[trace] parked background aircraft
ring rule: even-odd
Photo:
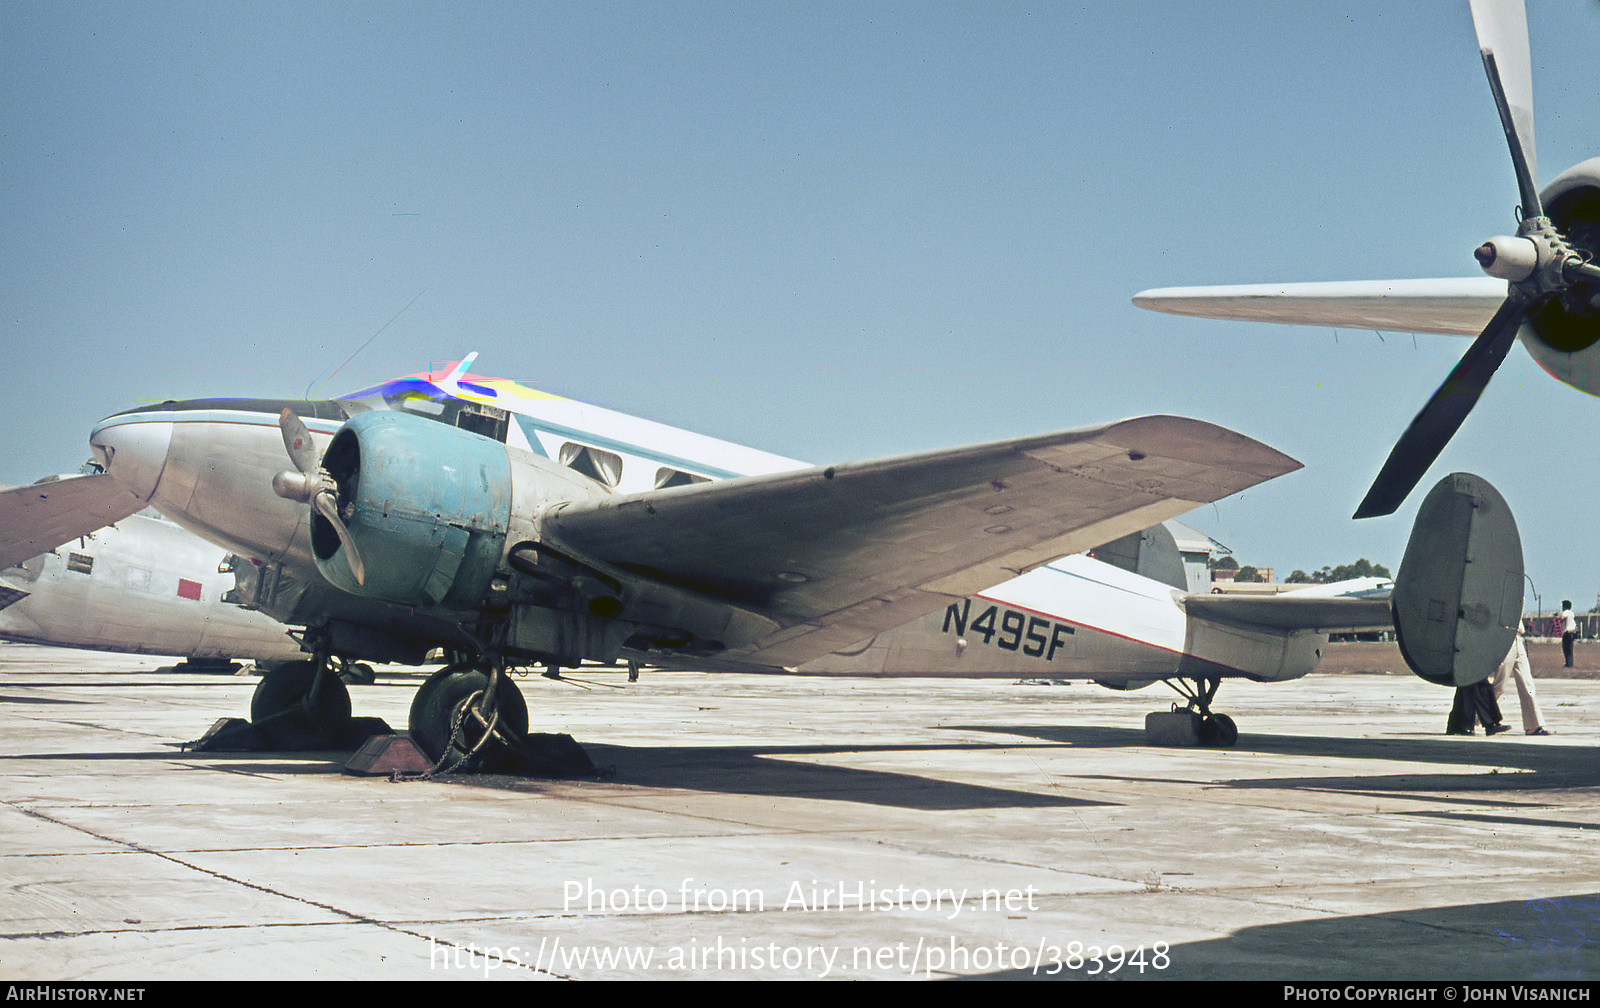
[[[11,561],[17,552],[39,548],[36,539],[13,549],[10,542],[0,543],[0,560],[7,564],[0,572],[0,639],[122,653],[178,656],[197,668],[215,667],[232,659],[271,661],[301,658],[300,646],[288,637],[285,626],[260,613],[244,609],[225,598],[235,589],[235,576],[225,551],[153,515],[133,514],[33,555]],[[0,528],[10,532],[23,523],[16,501],[50,494],[62,482],[54,480],[0,491]]]
[[[1522,0],[1472,0],[1471,11],[1492,100],[1500,118],[1517,190],[1516,235],[1489,237],[1474,253],[1485,275],[1477,278],[1176,288],[1142,291],[1133,303],[1156,311],[1208,317],[1475,336],[1472,344],[1402,435],[1356,512],[1356,518],[1391,514],[1444,449],[1518,339],[1544,371],[1573,388],[1600,396],[1600,235],[1600,157],[1592,157],[1561,172],[1541,193],[1534,142],[1532,65]]]
[[[0,420],[12,432],[0,479],[22,483],[83,452],[82,430],[132,402],[213,395],[322,396],[415,369],[443,344],[491,346],[496,370],[545,389],[759,445],[790,458],[864,458],[1053,428],[1065,418],[1180,412],[1255,434],[1311,467],[1192,514],[1196,528],[1290,570],[1363,555],[1395,566],[1405,522],[1347,522],[1379,459],[1371,446],[1401,430],[1460,355],[1465,342],[1166,318],[1128,306],[1129,293],[1155,284],[1452,275],[1475,269],[1465,254],[1508,218],[1512,182],[1469,21],[1459,0],[1355,1],[1334,6],[1255,4],[1226,19],[1206,7],[927,5],[887,9],[768,5],[731,18],[685,9],[629,10],[589,5],[394,10],[342,5],[268,12],[186,7],[158,20],[43,4],[7,12],[15,83],[5,105],[0,284],[9,380]],[[1600,527],[1572,503],[1600,499],[1600,472],[1570,464],[1572,433],[1593,422],[1593,400],[1550,380],[1520,351],[1510,356],[1447,460],[1515,490],[1533,578],[1544,597],[1590,598]],[[1590,2],[1533,8],[1541,178],[1594,154],[1600,99],[1593,61],[1600,11]],[[335,369],[381,327],[383,334],[318,390],[307,374]]]

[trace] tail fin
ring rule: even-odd
[[[1418,677],[1451,687],[1470,685],[1488,678],[1510,650],[1520,622],[1523,597],[1523,555],[1515,520],[1505,500],[1484,478],[1459,472],[1444,478],[1430,491],[1419,510],[1393,590],[1394,623],[1403,658]]]

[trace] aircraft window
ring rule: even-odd
[[[559,454],[560,461],[565,465],[608,486],[616,486],[620,480],[622,471],[622,458],[614,453],[570,442],[562,444]]]
[[[443,412],[444,404],[436,400],[419,396],[410,396],[401,400],[401,404],[405,409],[431,416],[437,416]]]
[[[509,424],[509,413],[496,407],[479,404],[465,403],[461,406],[455,424],[460,428],[492,439],[502,443],[506,443]]]
[[[67,570],[87,574],[92,574],[94,556],[72,552],[68,556]]]
[[[709,477],[697,475],[667,467],[657,469],[654,485],[656,489],[694,484],[709,481]]]

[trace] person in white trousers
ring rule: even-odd
[[[1542,714],[1537,701],[1530,664],[1524,644],[1522,634],[1519,629],[1511,649],[1489,679],[1498,702],[1508,677],[1516,685],[1525,733],[1531,736],[1546,736],[1553,733],[1544,726]]]

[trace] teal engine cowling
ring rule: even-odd
[[[419,416],[396,411],[376,411],[355,415],[336,433],[322,461],[337,488],[336,505],[364,566],[364,580],[356,580],[333,524],[313,511],[312,550],[319,570],[331,583],[352,594],[399,604],[454,609],[474,609],[481,603],[504,549],[512,503],[511,473],[505,447],[497,441]]]

